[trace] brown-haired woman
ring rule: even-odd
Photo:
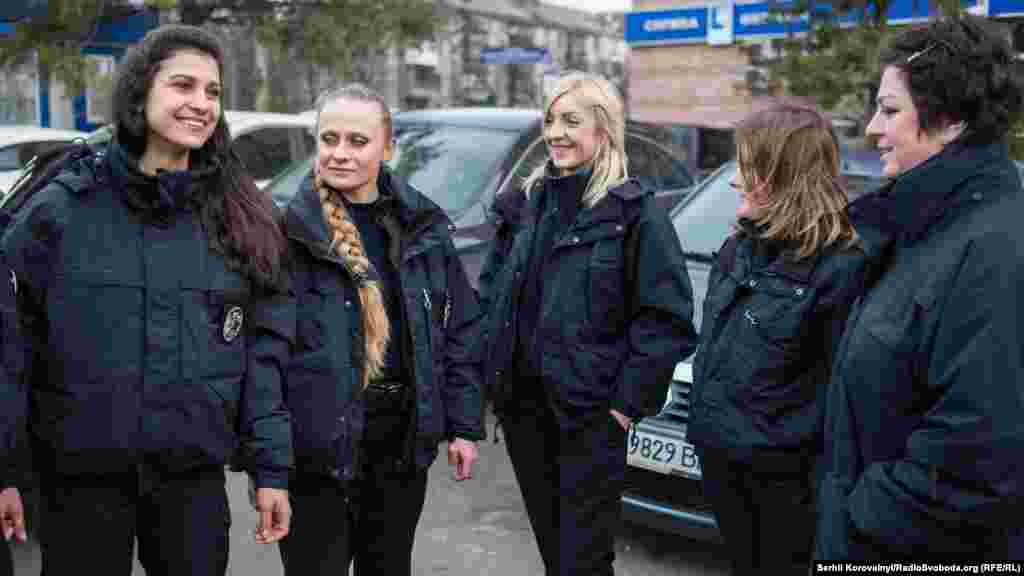
[[[383,164],[393,153],[391,116],[382,97],[358,83],[330,91],[319,98],[317,126],[318,152],[314,170],[287,208],[285,229],[293,247],[295,289],[299,300],[298,346],[287,372],[286,401],[293,418],[296,469],[291,494],[295,515],[294,530],[280,545],[286,574],[347,574],[351,562],[357,574],[410,574],[414,532],[425,500],[427,473],[441,440],[449,440],[448,455],[458,481],[470,478],[477,455],[475,441],[483,437],[478,354],[471,340],[480,311],[450,237],[451,222],[441,208],[395,176]]]
[[[290,513],[286,490],[292,459],[289,420],[282,401],[282,375],[294,334],[294,301],[288,295],[282,263],[286,245],[271,200],[257,189],[229,147],[229,132],[221,110],[223,50],[211,32],[191,26],[164,26],[150,32],[122,59],[113,91],[116,132],[104,155],[82,157],[33,196],[15,216],[3,239],[3,252],[11,267],[26,344],[31,398],[32,457],[41,490],[42,573],[53,576],[82,573],[85,558],[94,573],[129,576],[135,543],[147,574],[216,576],[227,570],[230,519],[223,467],[241,443],[241,463],[253,480],[260,517],[257,541],[270,544],[287,533]],[[4,484],[25,482],[27,461],[7,461]],[[5,508],[18,491],[3,490],[0,509]],[[3,405],[23,401],[4,394]]]
[[[845,215],[846,195],[839,181],[840,152],[829,122],[815,110],[791,105],[781,105],[747,116],[736,129],[737,171],[731,184],[742,195],[736,233],[725,242],[710,275],[694,372],[693,406],[687,437],[696,445],[702,464],[703,484],[732,557],[733,574],[807,573],[813,534],[812,483],[819,414],[818,399],[828,381],[831,362],[850,307],[861,288],[865,257],[856,247],[858,237]]]

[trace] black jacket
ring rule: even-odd
[[[613,408],[634,419],[657,412],[663,401],[675,364],[691,354],[697,343],[692,321],[692,292],[681,249],[668,216],[656,206],[653,195],[631,180],[613,188],[594,208],[580,210],[565,234],[556,237],[548,261],[544,264],[537,323],[532,339],[545,390],[562,426],[570,429]],[[523,395],[514,364],[521,294],[535,235],[544,233],[543,228],[555,225],[557,199],[546,192],[546,182],[527,199],[520,189],[500,197],[495,206],[500,222],[497,237],[480,276],[481,296],[489,313],[485,325],[485,382],[497,413],[512,408]]]
[[[0,384],[0,488],[11,486],[24,486],[29,483],[28,472],[29,457],[26,452],[25,419],[27,415],[28,395],[23,376],[24,360],[24,344],[21,334],[16,305],[17,279],[12,270],[4,263],[5,259],[0,254],[0,273],[8,280],[0,291]]]
[[[865,297],[853,308],[834,363],[826,406],[816,556],[820,560],[865,559],[1020,559],[1024,553],[1024,505],[1024,306],[1024,266],[1020,222],[1024,201],[1018,174],[1002,143],[983,147],[954,146],[898,178],[878,193],[857,201],[849,208],[870,256]]]
[[[451,241],[451,222],[438,205],[382,168],[378,182],[379,191],[391,204],[398,237],[390,243],[399,248],[390,255],[399,272],[406,334],[392,335],[391,346],[402,346],[405,366],[411,369],[415,401],[415,430],[409,452],[415,468],[427,468],[436,456],[439,441],[456,437],[472,440],[483,438],[479,364],[480,347],[475,337],[481,310]],[[366,417],[361,385],[365,357],[361,307],[355,283],[337,255],[329,251],[328,232],[321,205],[310,178],[306,179],[286,210],[286,233],[291,241],[294,263],[294,284],[298,297],[298,348],[287,370],[286,401],[292,414],[297,471],[331,476],[341,480],[353,480],[359,468],[357,460]]]
[[[227,267],[223,258],[212,249],[189,198],[198,188],[192,181],[204,175],[171,172],[152,178],[137,172],[137,161],[112,142],[107,157],[88,157],[69,167],[35,195],[16,215],[3,237],[3,251],[17,278],[19,312],[24,333],[32,411],[28,417],[37,453],[37,469],[68,476],[134,472],[143,460],[170,474],[202,466],[223,466],[241,443],[241,461],[259,487],[286,488],[291,459],[289,418],[281,397],[283,370],[294,335],[294,300],[285,292],[268,294],[253,287],[247,278]],[[17,403],[6,391],[1,404]]]
[[[687,429],[687,439],[700,448],[727,449],[733,459],[748,460],[755,449],[775,449],[811,455],[819,420],[818,397],[827,385],[832,359],[849,310],[862,287],[866,256],[855,248],[828,247],[808,259],[794,262],[782,242],[761,240],[746,232],[740,232],[730,241],[735,243],[735,257],[728,272],[716,259],[711,271],[704,306],[699,348],[694,363],[694,386],[691,395],[691,419]]]

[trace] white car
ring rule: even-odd
[[[7,125],[0,127],[0,195],[5,194],[16,181],[27,163],[38,154],[58,145],[62,145],[77,139],[83,139],[87,137],[87,133],[80,131],[38,127],[33,125]]]
[[[315,111],[309,111],[298,114],[290,114],[227,110],[225,116],[233,141],[233,148],[240,156],[259,187],[263,188],[278,174],[298,160],[306,158],[316,151],[316,140],[314,134],[316,119]]]
[[[316,118],[315,111],[308,111],[298,114],[291,114],[233,110],[225,110],[224,115],[233,140],[233,148],[239,155],[257,184],[262,190],[272,178],[299,159],[304,159],[312,155],[316,148],[314,133]],[[110,125],[95,130],[88,138],[90,143],[101,143],[109,140],[111,132]]]

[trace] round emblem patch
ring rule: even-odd
[[[231,306],[225,315],[222,333],[225,342],[230,343],[241,333],[244,322],[244,313],[241,307],[235,306]]]

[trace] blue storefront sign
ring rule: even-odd
[[[689,43],[704,43],[707,38],[707,7],[648,12],[635,12],[627,14],[625,32],[626,42],[631,45],[647,45]]]
[[[551,56],[547,49],[541,48],[505,47],[486,47],[481,49],[480,60],[481,64],[524,64],[547,63],[551,62]]]
[[[736,4],[735,9],[734,24],[736,37],[751,38],[778,37],[785,36],[789,33],[797,34],[806,32],[808,28],[808,15],[796,15],[784,16],[780,11],[793,3],[789,2],[758,2],[746,4]]]
[[[1001,17],[1024,16],[1024,0],[987,0],[988,14],[993,17]]]
[[[626,42],[631,45],[683,43],[714,43],[707,26],[707,14],[712,6],[719,10],[723,3],[709,2],[707,6],[677,10],[627,13],[626,30]],[[785,8],[794,4],[789,0],[767,0],[752,2],[734,3],[731,21],[733,38],[760,39],[805,34],[809,29],[809,14],[783,14]],[[925,21],[939,12],[933,0],[893,0],[888,11],[888,23],[896,25]],[[962,6],[973,14],[994,17],[1016,15],[1024,15],[1024,0],[961,0]],[[863,20],[864,11],[860,9],[838,15],[838,24],[842,26],[854,26]],[[828,3],[815,4],[813,9],[816,14],[827,15],[834,11]]]

